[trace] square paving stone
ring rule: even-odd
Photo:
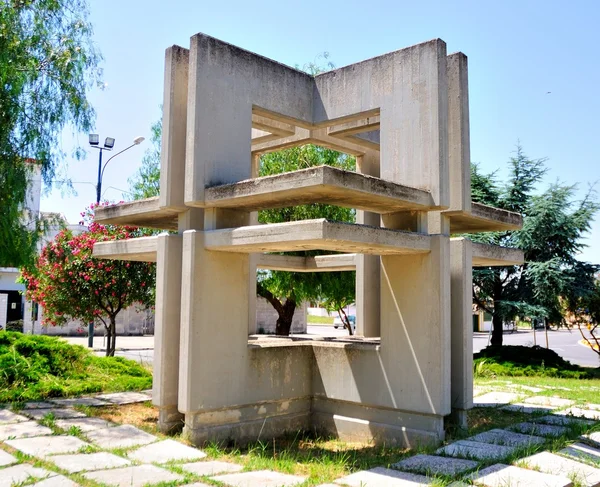
[[[534,434],[539,436],[550,437],[556,437],[561,436],[568,433],[569,429],[567,427],[554,425],[542,424],[537,424],[529,422],[523,422],[510,426],[510,429],[516,431],[523,433]]]
[[[576,418],[571,416],[559,415],[548,415],[540,418],[534,419],[535,422],[555,425],[564,426],[574,425],[587,426],[595,425],[595,421],[586,419]]]
[[[560,398],[561,397],[539,396],[534,396],[524,400],[523,403],[527,404],[531,404],[550,407],[557,408],[565,407],[573,405],[576,401]]]
[[[591,487],[600,485],[600,469],[592,467],[571,459],[565,458],[549,452],[542,452],[537,454],[527,457],[522,460],[527,466],[545,473],[566,477],[578,482],[582,486]]]
[[[52,414],[55,419],[81,418],[87,416],[83,413],[72,409],[52,408],[47,409],[35,409],[23,411],[23,413],[37,420],[41,420],[47,415]]]
[[[572,483],[568,478],[542,473],[513,466],[509,466],[500,464],[497,464],[481,470],[473,475],[469,476],[473,481],[475,485],[481,485],[489,487],[571,487]]]
[[[536,406],[531,404],[521,403],[517,403],[509,405],[500,408],[504,410],[519,412],[527,414],[544,413],[550,413],[557,408],[549,406]]]
[[[152,465],[141,465],[137,466],[106,470],[95,471],[82,474],[85,478],[99,482],[107,485],[121,487],[141,487],[162,482],[182,481],[182,477],[166,470]]]
[[[241,471],[244,468],[240,465],[219,461],[204,461],[206,462],[187,463],[179,466],[185,471],[201,476],[208,476],[223,473],[232,473]]]
[[[69,455],[57,455],[49,459],[60,468],[70,473],[74,473],[86,471],[90,471],[120,467],[131,465],[131,462],[128,460],[113,454],[105,452]]]
[[[600,449],[595,448],[591,446],[581,443],[577,442],[559,451],[559,453],[568,456],[583,459],[600,465]]]
[[[417,473],[421,473],[427,475],[444,475],[453,476],[475,468],[479,465],[476,461],[436,456],[431,455],[419,454],[396,463],[392,467],[399,470]]]
[[[264,470],[258,471],[238,473],[229,474],[211,477],[212,480],[220,481],[229,486],[236,487],[283,487],[294,486],[303,483],[306,478],[272,471]]]
[[[21,415],[12,412],[6,409],[0,409],[0,424],[4,424],[15,423],[19,422],[28,421],[29,419]]]
[[[463,457],[471,459],[484,460],[500,460],[507,457],[516,451],[516,447],[484,443],[466,440],[460,440],[437,450],[437,454],[443,453],[449,456],[458,457]]]
[[[140,448],[132,452],[128,453],[128,457],[134,460],[147,463],[166,463],[172,461],[197,460],[207,456],[205,453],[197,449],[173,440],[164,440]]]
[[[41,481],[36,483],[28,487],[79,487],[79,485],[71,480],[61,475],[57,475]]]
[[[152,443],[158,440],[158,438],[139,429],[130,425],[122,425],[120,426],[92,431],[86,434],[87,438],[92,442],[105,449],[118,448],[127,448]]]
[[[588,434],[584,435],[579,439],[581,439],[585,442],[588,443],[596,448],[600,448],[600,432],[595,432]]]
[[[517,400],[524,395],[511,392],[490,392],[488,393],[474,398],[474,407],[495,407],[511,403]]]
[[[104,401],[93,397],[82,397],[78,398],[56,399],[51,401],[57,405],[65,407],[80,406],[88,406],[95,407],[111,405],[108,401]]]
[[[64,419],[56,421],[56,425],[60,428],[67,430],[73,426],[77,427],[83,432],[88,432],[100,429],[103,429],[116,426],[116,424],[99,418],[93,417],[83,417],[85,418]]]
[[[32,421],[18,423],[12,424],[0,425],[0,442],[12,438],[21,438],[48,435],[53,434],[51,429],[40,425]]]
[[[430,485],[433,482],[424,476],[409,473],[401,472],[381,467],[379,467],[366,471],[359,471],[342,478],[335,480],[336,484],[347,485],[351,487],[417,487]]]
[[[137,392],[123,392],[119,393],[104,394],[97,396],[95,398],[114,404],[122,405],[127,404],[150,401],[152,398],[145,394]]]
[[[466,440],[495,444],[519,447],[544,443],[546,439],[536,436],[513,432],[501,429],[493,429],[468,438]]]
[[[44,409],[51,408],[55,407],[55,405],[49,402],[45,402],[39,401],[37,402],[26,402],[23,409],[27,410],[32,409]]]
[[[587,419],[596,421],[600,421],[600,411],[579,408],[577,407],[572,407],[562,411],[555,413],[557,414],[576,417],[582,417]]]
[[[13,456],[3,450],[0,449],[0,467],[6,466],[17,462],[17,459]]]
[[[73,436],[43,436],[45,437],[27,438],[6,441],[6,444],[26,454],[38,457],[42,457],[55,454],[76,452],[83,447],[90,446],[89,444]]]
[[[50,476],[55,476],[55,473],[44,469],[34,467],[29,464],[21,464],[6,468],[1,470],[0,481],[0,487],[11,487],[14,485],[22,483],[33,477],[36,478],[43,479]]]

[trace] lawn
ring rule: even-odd
[[[325,317],[312,315],[308,314],[310,315],[307,315],[307,323],[310,324],[322,324],[333,325],[334,318],[332,317]]]

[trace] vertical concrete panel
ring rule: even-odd
[[[357,334],[367,337],[380,337],[380,257],[375,255],[356,254],[356,308]],[[372,176],[379,177],[379,154],[374,151],[367,151],[365,155],[357,157],[357,172]],[[356,210],[356,223],[374,226],[380,226],[380,214]]]
[[[178,235],[158,235],[157,240],[157,274],[156,297],[154,357],[153,372],[153,404],[159,407],[159,426],[164,432],[179,424],[181,418],[177,410],[178,400],[179,370],[180,323],[182,257],[182,237]]]
[[[433,236],[431,253],[425,254],[398,256],[381,256],[381,351],[382,363],[393,400],[393,406],[398,409],[443,416],[450,412],[450,306],[449,238],[444,236]]]
[[[471,409],[473,402],[473,347],[472,314],[472,246],[471,241],[463,238],[452,239],[450,243],[451,259],[451,358],[452,407],[459,410]]]
[[[394,182],[430,191],[436,205],[447,207],[449,203],[448,134],[448,95],[446,57],[446,45],[440,39],[395,52],[394,66],[388,74],[390,86],[381,104],[381,130],[380,134],[381,156],[381,177]]]
[[[172,46],[166,50],[165,63],[163,112],[159,203],[161,207],[185,208],[184,201],[186,134],[188,87],[189,51],[179,46]]]
[[[471,212],[470,142],[468,86],[468,70],[467,57],[462,53],[455,53],[447,57],[448,89],[448,151],[450,186],[450,210]]]
[[[180,354],[179,411],[187,413],[243,403],[246,390],[244,381],[247,356],[249,277],[249,266],[248,255],[223,252],[212,252],[204,250],[204,232],[190,230],[183,233],[183,255],[182,290]]]

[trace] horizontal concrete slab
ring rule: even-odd
[[[473,233],[495,231],[500,231],[519,230],[522,226],[522,217],[520,214],[500,209],[474,202],[472,202],[471,212],[460,211],[462,212],[450,211],[444,212],[450,219],[450,229],[451,233]]]
[[[198,201],[198,206],[225,208],[234,208],[248,211],[293,206],[312,203],[323,203],[381,213],[391,213],[410,210],[426,210],[435,208],[431,194],[427,191],[406,186],[362,174],[328,166],[321,166],[264,177],[245,180],[237,183],[206,188],[204,203]]]
[[[178,224],[178,214],[181,210],[166,208],[160,208],[158,197],[150,198],[95,208],[95,222],[103,224],[114,224],[153,228],[168,230],[177,230]]]
[[[94,244],[93,253],[93,257],[100,258],[133,261],[152,262],[156,262],[157,256],[157,250],[158,236],[150,236],[123,240],[100,242]]]
[[[360,225],[331,222],[323,219],[275,224],[260,225],[209,231],[205,232],[205,248],[209,250],[243,253],[276,252],[284,252],[310,250],[324,250],[383,255],[429,253],[431,246],[431,236]]]
[[[472,243],[473,267],[503,266],[518,265],[524,263],[524,253],[522,250],[509,248],[493,245],[474,242]]]
[[[338,254],[309,257],[272,254],[260,254],[257,263],[257,267],[263,269],[296,272],[324,272],[347,271],[352,271],[356,270],[356,266],[357,254]]]

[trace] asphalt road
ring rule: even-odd
[[[580,344],[581,337],[578,331],[559,330],[561,331],[548,331],[549,347],[567,360],[578,365],[600,367],[600,357],[590,349]],[[154,337],[147,336],[143,337],[117,337],[117,356],[125,357],[143,363],[152,364],[153,360]],[[517,332],[504,334],[504,344],[532,346],[534,342],[534,331],[519,331]],[[346,336],[347,332],[342,329],[335,329],[330,325],[307,325],[307,335],[334,336]],[[474,333],[473,349],[475,353],[488,345],[488,333]],[[94,339],[95,353],[103,356],[101,336]],[[543,330],[538,330],[535,339],[538,345],[545,346],[545,334]],[[87,346],[87,338],[66,338],[70,342]]]

